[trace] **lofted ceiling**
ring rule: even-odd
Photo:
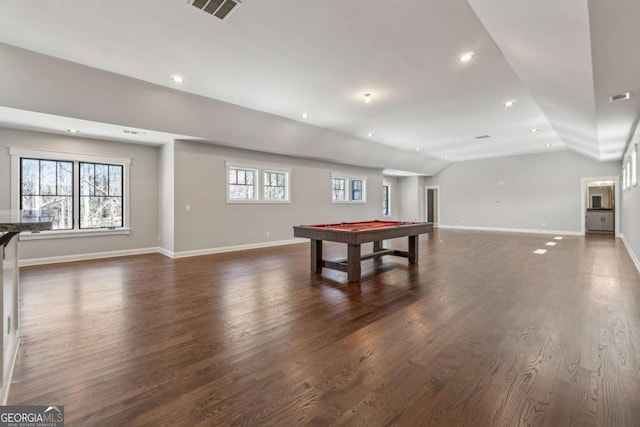
[[[0,42],[148,82],[254,109],[403,150],[413,150],[447,162],[570,148],[598,160],[620,159],[640,113],[640,56],[632,54],[640,37],[640,1],[618,0],[611,2],[576,0],[520,0],[514,3],[495,0],[411,0],[399,3],[382,0],[318,1],[244,0],[222,21],[182,0],[74,0],[0,1]],[[0,121],[4,126],[29,127],[29,118],[8,108],[0,108]],[[631,91],[631,99],[611,103],[608,96]],[[96,125],[92,135],[109,137],[108,131]],[[465,52],[474,52],[473,60],[463,63],[458,59]],[[178,85],[169,76],[180,75],[186,80]],[[41,130],[48,122],[34,118]],[[365,104],[364,93],[371,93],[371,102]],[[509,100],[517,101],[510,108],[503,105]]]

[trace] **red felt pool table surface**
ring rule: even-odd
[[[328,229],[339,231],[361,231],[381,228],[420,224],[419,222],[394,221],[386,220],[373,220],[369,221],[347,222],[327,224],[321,224],[305,225],[304,227]]]

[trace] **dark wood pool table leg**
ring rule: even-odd
[[[382,241],[374,241],[373,244],[373,252],[377,252],[383,249]]]
[[[419,235],[408,236],[408,249],[409,255],[408,260],[409,258],[409,264],[417,264],[418,262],[419,249],[418,240]]]
[[[349,282],[359,282],[361,277],[361,244],[348,244],[347,263],[347,274]]]
[[[323,265],[322,252],[322,240],[318,240],[310,239],[310,251],[311,271],[317,273],[321,273]]]

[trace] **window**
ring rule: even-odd
[[[351,199],[354,201],[359,201],[363,200],[363,181],[359,179],[352,179],[351,182]]]
[[[20,158],[20,210],[32,211],[34,215],[38,211],[45,215],[53,215],[53,229],[66,230],[73,229],[73,162],[24,158]]]
[[[333,184],[332,188],[333,192],[332,191],[333,196],[332,201],[347,201],[347,194],[345,190],[346,186],[346,178],[333,178],[332,180]]]
[[[629,190],[631,187],[631,165],[629,161],[627,160],[623,169],[623,186],[624,190]]]
[[[102,233],[128,234],[128,182],[130,159],[25,149],[11,147],[9,151],[11,158],[11,209],[21,209],[25,215],[51,216],[53,224],[52,230],[33,235],[25,234],[24,239],[86,236]]]
[[[252,169],[248,169],[229,167],[228,170],[228,178],[229,200],[255,200],[256,198],[255,183],[256,179],[256,170]]]
[[[123,227],[123,165],[117,165],[80,162],[80,192],[79,196],[80,200],[79,208],[80,224],[80,229],[99,228],[110,228]]]
[[[288,199],[287,190],[287,180],[288,174],[284,172],[265,171],[263,175],[264,177],[264,200],[284,201]]]
[[[358,203],[366,202],[366,179],[359,177],[351,177],[343,175],[333,174],[332,172],[331,177],[331,182],[332,202],[336,203],[349,202],[360,202]]]
[[[283,168],[273,168],[272,166],[246,165],[237,164],[227,161],[225,162],[227,173],[227,203],[290,203],[290,170]]]
[[[383,192],[383,203],[382,210],[383,216],[387,216],[390,215],[389,202],[389,187],[388,185],[384,185],[382,190]]]
[[[638,183],[637,178],[637,147],[638,146],[634,145],[631,152],[630,165],[630,173],[631,177],[630,180],[630,184],[633,186],[637,186]]]

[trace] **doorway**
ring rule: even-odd
[[[439,223],[440,213],[440,205],[439,190],[439,186],[424,186],[424,221],[434,224],[434,227],[437,227]]]
[[[593,178],[583,178],[581,188],[581,210],[582,226],[581,231],[585,234],[595,234],[619,236],[619,213],[616,205],[619,198],[619,182],[618,177],[595,177]]]

